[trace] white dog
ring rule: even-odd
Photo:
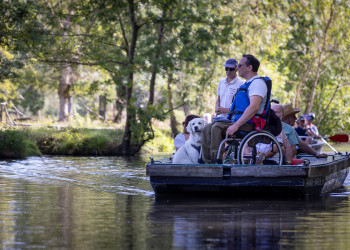
[[[198,163],[198,160],[202,143],[202,132],[204,128],[207,123],[205,119],[201,118],[196,118],[192,120],[191,120],[187,126],[186,129],[190,135],[188,140],[178,149],[173,157],[173,159],[172,163],[177,164],[194,164]]]

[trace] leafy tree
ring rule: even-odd
[[[326,117],[341,123],[348,114],[347,106],[342,94],[347,92],[350,73],[348,69],[349,61],[349,28],[347,24],[349,23],[349,7],[347,1],[336,1],[332,0],[324,1],[314,0],[316,1],[291,1],[290,7],[288,11],[291,29],[290,40],[282,50],[289,51],[285,55],[282,66],[283,71],[287,73],[289,79],[286,85],[286,90],[295,93],[293,103],[295,106],[303,108],[305,113],[314,112],[321,115],[316,118],[317,124],[322,125],[321,121]],[[336,107],[331,104],[338,98],[343,99]],[[326,126],[321,126],[321,132],[326,132],[331,130],[326,130]]]

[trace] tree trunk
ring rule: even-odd
[[[292,104],[293,107],[299,107],[301,106],[302,98],[301,99],[302,86],[305,86],[305,84],[309,79],[309,74],[313,65],[312,63],[305,63],[303,67],[305,70],[303,72],[299,82],[297,83],[296,92],[295,92]]]
[[[131,125],[131,121],[135,119],[135,113],[133,110],[131,101],[133,89],[134,69],[133,70],[134,64],[134,58],[136,47],[137,40],[138,36],[138,31],[141,27],[137,25],[135,16],[134,1],[132,0],[128,0],[129,7],[130,21],[132,28],[132,34],[131,41],[128,54],[129,58],[129,62],[130,72],[128,78],[128,84],[126,90],[126,112],[127,110],[126,120],[122,142],[120,148],[121,154],[126,155],[131,155],[135,153],[139,150],[140,146],[138,145],[133,145],[133,149],[131,146],[132,142],[131,140],[132,136]]]
[[[120,123],[122,119],[122,115],[123,111],[124,110],[126,105],[124,100],[126,95],[126,91],[124,86],[122,87],[116,88],[117,95],[117,99],[115,103],[115,106],[116,114],[113,121],[116,123]]]
[[[3,107],[4,106],[0,105],[0,122],[1,124],[3,120],[2,116],[3,118],[4,109],[3,111]]]
[[[37,112],[37,116],[39,121],[43,121],[42,120],[41,110],[38,110]]]
[[[320,50],[318,58],[317,68],[316,75],[314,81],[310,98],[309,103],[306,110],[306,114],[308,114],[311,112],[315,96],[316,89],[320,75],[321,67],[323,64],[322,57],[323,59],[323,54],[326,50],[326,45],[327,33],[329,29],[330,25],[332,21],[334,12],[333,9],[335,2],[334,0],[331,6],[331,8],[330,15],[325,28],[323,32],[323,40],[322,47],[318,50]]]
[[[172,133],[172,137],[175,137],[179,132],[177,128],[177,123],[176,118],[174,114],[174,108],[172,95],[172,91],[171,84],[173,80],[173,78],[172,74],[169,74],[168,77],[168,83],[167,87],[168,93],[168,103],[170,111],[170,124]]]
[[[99,98],[99,115],[104,119],[102,120],[106,120],[106,116],[107,104],[107,100],[106,95],[100,95]]]
[[[309,114],[311,111],[313,104],[315,96],[316,89],[318,82],[320,74],[321,62],[320,63],[321,57],[320,55],[319,61],[317,67],[316,75],[314,80],[311,92],[311,95],[306,107],[305,114]]]
[[[132,134],[131,133],[131,121],[133,120],[134,116],[133,112],[130,110],[132,93],[133,89],[133,72],[129,74],[129,82],[126,93],[127,109],[126,121],[125,126],[123,138],[121,146],[121,153],[124,155],[132,154],[135,153],[131,151],[131,138]]]
[[[156,76],[158,68],[158,60],[160,57],[161,56],[160,53],[155,53],[154,59],[153,62],[152,73],[150,83],[149,103],[149,104],[153,105],[154,101],[155,84],[156,80]],[[163,22],[159,25],[158,32],[158,42],[157,40],[158,49],[160,50],[164,36],[164,22]],[[163,12],[163,16],[166,16],[166,14],[164,10]]]
[[[184,112],[185,116],[189,115],[189,111],[190,109],[188,104],[185,104],[183,107]]]
[[[70,91],[72,87],[73,83],[72,82],[72,69],[70,64],[64,64],[63,67],[62,71],[61,78],[59,85],[58,96],[59,94],[59,106],[60,110],[59,115],[59,121],[67,122],[65,121],[67,121],[70,114],[69,105],[71,101]]]

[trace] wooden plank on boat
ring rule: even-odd
[[[203,177],[222,178],[225,171],[225,175],[227,178],[227,168],[231,177],[272,177],[307,176],[308,172],[307,168],[298,167],[294,166],[286,166],[282,167],[278,166],[268,166],[264,165],[258,166],[240,166],[210,165],[185,165],[165,164],[159,165],[157,164],[153,165],[149,164],[146,169],[146,174],[150,176],[166,176],[199,177]]]
[[[256,166],[237,167],[233,167],[231,170],[231,176],[234,177],[278,177],[299,176],[307,176],[307,169],[300,167],[292,167],[288,166],[282,167],[278,166],[254,165]]]
[[[312,177],[325,176],[341,171],[341,170],[349,167],[350,162],[350,158],[347,157],[340,160],[323,164],[321,165],[313,165],[309,167],[309,170],[308,177]]]
[[[177,176],[190,177],[223,177],[223,166],[221,165],[190,165],[192,166],[186,165],[178,165],[174,164],[164,165],[157,164],[153,165],[148,165],[146,169],[146,174],[149,176],[166,176],[173,177]]]

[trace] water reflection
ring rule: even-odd
[[[163,198],[155,197],[145,173],[147,158],[93,157],[34,157],[23,160],[13,161],[0,161],[0,249],[34,248],[97,249],[105,248],[110,249],[195,249],[199,248],[238,249],[315,248],[323,248],[327,246],[337,249],[350,248],[350,199],[350,177],[346,180],[345,187],[327,196],[316,199],[274,198],[246,197],[235,199],[224,197],[169,197]]]
[[[218,249],[269,249],[297,247],[310,247],[321,246],[332,241],[335,247],[350,246],[350,241],[345,237],[350,231],[349,225],[343,221],[350,221],[349,206],[349,198],[342,196],[329,196],[310,200],[280,200],[251,198],[235,200],[224,198],[198,198],[185,200],[179,197],[173,197],[158,200],[153,206],[150,215],[150,220],[157,224],[170,223],[174,226],[168,228],[168,232],[161,230],[156,232],[161,236],[172,235],[172,245],[177,248],[196,248],[201,247]],[[328,232],[326,238],[324,232]]]

